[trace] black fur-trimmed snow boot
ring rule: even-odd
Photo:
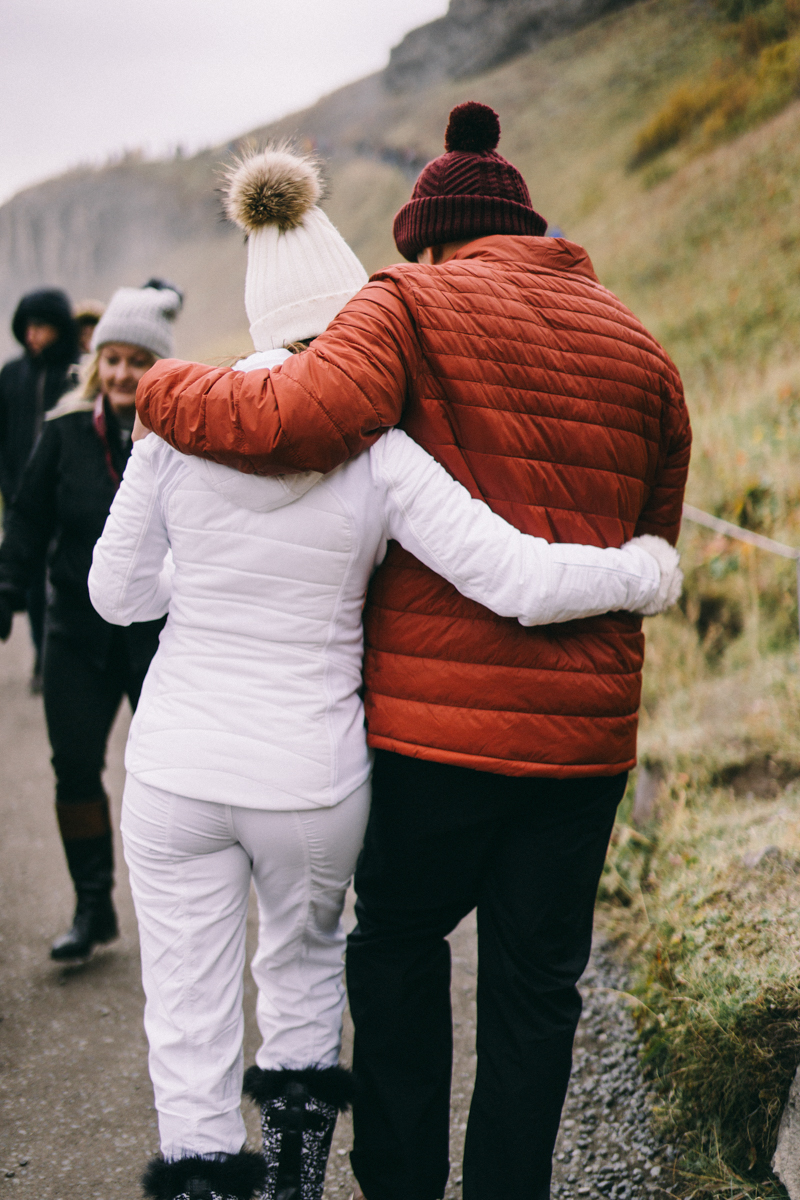
[[[313,1067],[302,1070],[266,1070],[253,1066],[244,1075],[244,1093],[260,1105],[264,1152],[267,1168],[267,1182],[264,1194],[265,1200],[321,1200],[333,1132],[339,1112],[346,1111],[352,1103],[354,1086],[352,1073],[340,1067],[320,1068]]]
[[[172,1161],[156,1158],[150,1162],[142,1179],[143,1193],[150,1200],[252,1200],[263,1193],[267,1177],[267,1166],[263,1157],[257,1153],[242,1151],[236,1154],[218,1154],[207,1156],[191,1156]]]

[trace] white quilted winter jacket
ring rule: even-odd
[[[472,599],[527,625],[557,622],[618,609],[640,610],[652,604],[662,579],[657,561],[635,544],[619,551],[548,542],[522,534],[478,502],[417,444],[394,429],[363,454],[326,476],[252,477],[202,459],[183,456],[152,434],[136,444],[93,559],[88,585],[94,607],[107,621],[122,625],[169,615],[131,727],[126,756],[126,769],[142,782],[189,797],[261,809],[306,809],[336,804],[366,780],[370,769],[360,694],[363,638],[361,612],[369,577],[392,537]]]

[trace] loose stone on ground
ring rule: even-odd
[[[596,938],[592,959],[580,985],[585,1004],[576,1040],[573,1070],[557,1143],[552,1194],[560,1200],[609,1198],[615,1200],[664,1200],[672,1181],[671,1161],[674,1157],[673,1149],[660,1143],[652,1130],[650,1116],[655,1100],[640,1070],[637,1036],[624,993],[626,984],[624,970],[616,963],[601,938]]]

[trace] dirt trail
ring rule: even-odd
[[[157,1131],[147,1067],[136,929],[125,867],[117,841],[118,881],[115,896],[123,932],[120,940],[80,970],[64,971],[48,961],[49,942],[69,924],[72,893],[55,824],[52,779],[40,698],[29,695],[30,650],[25,622],[18,616],[11,640],[0,648],[0,804],[3,834],[0,844],[0,1190],[0,1196],[52,1200],[141,1200],[138,1180],[146,1160],[158,1149]],[[617,1013],[594,1004],[581,1043],[582,1056],[565,1119],[574,1123],[562,1133],[554,1189],[565,1199],[603,1192],[629,1200],[654,1190],[649,1142],[644,1170],[626,1187],[618,1186],[620,1155],[612,1172],[587,1171],[587,1151],[600,1136],[605,1144],[591,1154],[596,1166],[610,1158],[608,1127],[584,1117],[584,1095],[600,1084],[586,1065],[599,1060],[598,1039],[607,1023],[614,1038],[631,1036],[617,1025]],[[476,948],[474,918],[466,919],[452,937],[455,1051],[451,1145],[452,1171],[445,1197],[455,1200],[461,1195],[461,1153],[474,1072]],[[353,1182],[349,1167],[350,1123],[343,1118],[336,1131],[325,1192],[326,1200],[349,1197]],[[121,714],[112,736],[106,781],[118,830],[127,714]],[[252,1062],[256,1043],[253,984],[246,973],[246,1063]],[[252,1144],[258,1141],[257,1115],[251,1105],[244,1106]],[[603,1112],[622,1120],[621,1106],[604,1102]],[[351,1034],[348,1020],[343,1061],[349,1061]],[[251,903],[249,942],[254,945],[254,911]]]

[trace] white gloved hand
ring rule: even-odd
[[[676,549],[663,538],[652,535],[641,535],[628,541],[622,548],[637,547],[649,554],[656,560],[660,570],[661,578],[658,590],[653,600],[646,606],[633,610],[644,616],[656,615],[665,611],[676,603],[681,594],[683,583],[683,573],[680,567],[680,557]]]

